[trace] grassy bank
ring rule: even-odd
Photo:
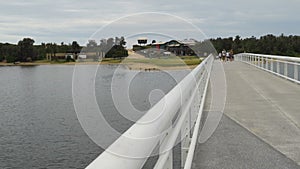
[[[184,66],[197,65],[201,62],[199,58],[179,59],[181,58],[154,58],[150,59],[148,58],[138,59],[128,58],[122,61],[123,64],[128,64],[141,63],[145,64],[154,65],[162,67],[167,67],[180,66]]]
[[[198,65],[201,61],[198,57],[192,56],[187,56],[189,57],[183,56],[185,57],[180,57],[158,58],[130,58],[118,59],[106,58],[104,59],[100,62],[89,60],[88,60],[84,62],[67,62],[63,60],[53,61],[41,60],[33,62],[23,62],[15,64],[13,63],[0,63],[0,66],[25,66],[44,65],[49,65],[62,64],[66,65],[85,64],[121,64],[126,66],[130,68],[131,69],[167,69],[174,68],[178,69],[182,68],[183,69],[189,67],[194,67]]]

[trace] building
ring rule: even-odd
[[[178,56],[195,55],[195,52],[190,48],[196,44],[196,41],[194,40],[186,40],[182,41],[172,40],[164,43],[160,42],[151,44],[152,48],[156,48],[161,50],[165,50],[170,52]]]

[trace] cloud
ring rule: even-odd
[[[215,37],[234,36],[237,34],[244,36],[257,36],[268,33],[281,34],[279,33],[291,34],[300,34],[299,10],[297,9],[300,5],[300,1],[296,0],[277,1],[271,0],[256,0],[248,1],[230,0],[226,1],[208,0],[195,1],[190,0],[182,1],[167,0],[161,1],[140,1],[136,0],[128,1],[121,0],[111,1],[98,0],[76,1],[63,0],[57,1],[44,0],[42,1],[29,0],[25,1],[17,0],[10,0],[1,3],[0,10],[0,41],[4,42],[8,41],[14,43],[26,36],[31,36],[36,39],[37,43],[48,41],[52,41],[60,43],[62,41],[77,40],[83,43],[96,31],[103,26],[120,17],[134,13],[151,11],[168,13],[182,17],[193,23],[201,29],[210,37]],[[126,32],[130,32],[130,30],[136,30],[137,23],[143,23],[148,22],[152,24],[148,27],[159,28],[163,31],[176,31],[184,37],[184,31],[179,31],[182,27],[175,23],[172,23],[172,19],[166,19],[152,16],[133,20],[123,21],[122,29]]]

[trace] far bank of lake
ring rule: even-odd
[[[128,67],[128,69],[137,70],[171,70],[175,70],[192,69],[194,68],[201,63],[201,59],[200,59],[196,57],[193,56],[189,57],[182,57],[160,58],[133,58],[115,59],[107,58],[103,59],[100,61],[96,61],[88,60],[80,62],[76,62],[54,61],[50,61],[44,60],[32,62],[7,63],[1,62],[0,61],[0,66],[28,66],[51,65],[122,65]]]

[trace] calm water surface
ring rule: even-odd
[[[72,77],[74,66],[58,65],[52,66],[14,67],[0,67],[0,168],[27,168],[45,168],[50,169],[73,168],[84,168],[102,152],[103,150],[92,141],[83,130],[80,125],[75,112],[72,100]],[[187,74],[187,71],[169,71],[172,76],[165,72],[139,72],[131,83],[130,88],[130,99],[133,105],[139,110],[148,110],[151,106],[148,97],[149,93],[154,89],[160,89],[166,93],[181,79]],[[96,77],[96,93],[97,101],[106,118],[116,130],[123,132],[134,123],[125,118],[117,112],[110,95],[111,82],[115,66],[103,65],[100,72]],[[117,77],[121,80],[126,78],[126,74],[131,72],[127,71],[125,74]]]

